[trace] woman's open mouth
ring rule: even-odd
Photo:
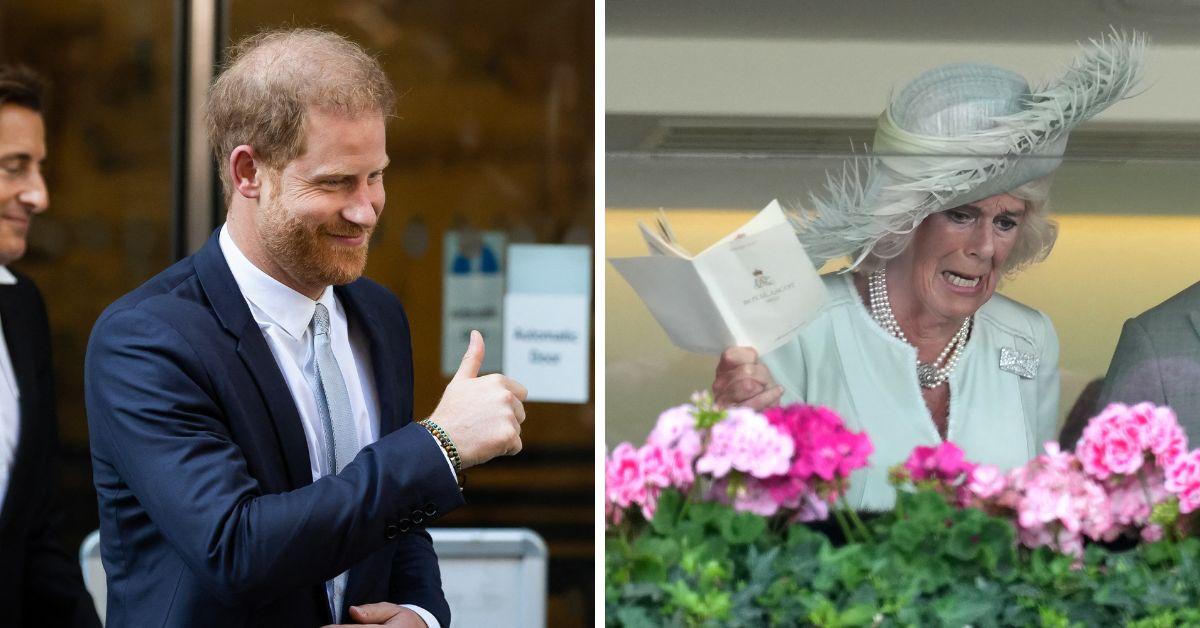
[[[940,276],[957,292],[973,292],[980,286],[982,276],[963,275],[951,271],[943,271]]]

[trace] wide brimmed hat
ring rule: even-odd
[[[852,269],[873,253],[887,258],[899,252],[882,250],[896,236],[910,233],[930,214],[1010,191],[1053,172],[1059,166],[1071,129],[1129,95],[1140,80],[1145,37],[1136,33],[1128,35],[1115,31],[1091,41],[1058,81],[1033,89],[1022,76],[992,65],[969,63],[949,64],[925,72],[900,90],[879,119],[871,154],[851,158],[839,173],[829,173],[825,196],[811,195],[811,210],[797,217],[799,235],[810,258],[819,266],[837,257],[853,255]]]

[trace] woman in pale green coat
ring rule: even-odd
[[[1048,256],[1058,231],[1045,212],[1050,176],[1060,163],[1069,129],[1126,96],[1139,76],[1142,40],[1112,34],[1078,60],[1060,81],[1034,92],[1021,76],[994,66],[958,63],[929,70],[902,89],[879,120],[873,150],[864,167],[848,168],[830,184],[826,199],[814,197],[815,217],[800,220],[800,237],[818,268],[828,260],[850,256],[850,272],[826,275],[827,302],[795,339],[759,359],[752,349],[733,346],[722,355],[712,389],[719,404],[761,407],[798,401],[834,408],[853,429],[867,431],[875,447],[870,466],[853,477],[847,499],[854,508],[889,509],[895,498],[886,473],[915,447],[953,440],[971,460],[1009,469],[1030,460],[1056,433],[1059,389],[1057,336],[1047,315],[994,292],[1000,279]]]

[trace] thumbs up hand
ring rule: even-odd
[[[486,462],[497,456],[517,454],[523,446],[520,437],[521,423],[526,419],[523,404],[528,392],[521,384],[501,374],[478,376],[484,358],[485,348],[482,336],[478,331],[472,330],[468,347],[458,370],[446,388],[440,401],[430,418],[445,430],[457,448],[463,469]]]

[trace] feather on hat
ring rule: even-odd
[[[826,196],[811,195],[812,211],[794,218],[803,245],[816,266],[845,255],[855,256],[851,268],[856,267],[874,251],[886,257],[899,251],[876,251],[886,237],[910,233],[930,214],[1012,190],[1054,171],[1060,164],[1070,130],[1129,95],[1140,80],[1146,37],[1137,33],[1127,35],[1115,30],[1094,40],[1057,81],[1034,89],[1016,73],[992,65],[968,63],[951,64],[928,70],[903,88],[879,118],[871,155],[855,156],[839,172],[827,173]]]

